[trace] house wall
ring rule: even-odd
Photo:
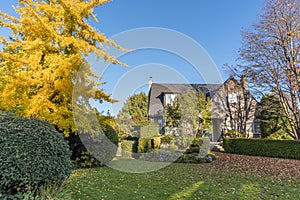
[[[220,125],[225,133],[230,130],[235,130],[239,132],[244,132],[250,137],[257,137],[257,135],[261,133],[257,131],[257,127],[254,123],[256,112],[257,102],[247,89],[243,85],[238,83],[235,79],[228,79],[217,92],[213,95],[212,102],[213,103],[212,114],[213,118],[218,118],[223,120],[223,125]],[[236,100],[233,99],[236,98]]]

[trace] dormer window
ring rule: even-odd
[[[164,97],[165,103],[165,105],[172,105],[176,97],[176,94],[166,94],[164,95],[165,99]]]

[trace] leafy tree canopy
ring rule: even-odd
[[[135,126],[140,127],[145,126],[149,124],[148,115],[148,96],[144,93],[142,92],[138,94],[135,94],[129,97],[124,104],[123,108],[120,111],[117,117],[117,123],[119,127],[119,129],[125,133],[125,135],[133,135],[134,129]]]
[[[192,91],[187,91],[177,95],[175,101],[171,104],[165,106],[165,115],[164,115],[166,123],[167,128],[172,127],[178,127],[183,132],[187,132],[191,134],[195,133],[199,135],[203,135],[204,133],[208,133],[212,131],[211,122],[211,107],[212,105],[210,99],[205,97],[207,96],[204,93]]]
[[[117,64],[123,64],[107,52],[107,47],[113,47],[124,50],[113,41],[106,38],[104,34],[96,31],[96,29],[89,24],[91,18],[97,22],[97,19],[93,13],[93,9],[110,1],[108,0],[92,0],[88,1],[76,0],[20,0],[16,7],[17,17],[0,12],[0,26],[9,28],[12,32],[10,39],[0,36],[0,43],[4,46],[4,50],[0,51],[0,57],[2,61],[0,67],[1,84],[0,89],[0,109],[7,110],[11,110],[22,116],[34,116],[51,122],[60,130],[64,131],[67,136],[69,132],[77,131],[73,122],[72,105],[72,94],[76,78],[76,74],[80,67],[84,65],[84,77],[81,91],[87,91],[84,97],[86,98],[85,103],[89,106],[89,98],[100,101],[112,101],[109,96],[99,88],[103,83],[98,76],[94,73],[89,65],[83,58],[92,53],[96,54],[98,58],[102,58],[106,61]]]

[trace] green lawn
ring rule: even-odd
[[[284,168],[282,159],[273,159],[269,162],[268,158],[257,161],[257,158],[242,156],[247,159],[233,158],[229,156],[209,164],[183,164],[175,163],[157,171],[145,173],[129,173],[123,172],[107,167],[92,169],[84,169],[74,170],[65,187],[72,191],[73,199],[93,199],[97,200],[106,199],[118,200],[147,199],[159,200],[170,199],[300,199],[300,182],[298,173],[300,161],[291,161],[296,168],[290,174],[288,170],[284,173],[279,175],[276,169],[283,170],[279,167],[273,166],[275,170],[270,171],[261,169],[267,168],[270,163],[279,163]],[[118,160],[113,162],[117,165],[126,164],[127,160]],[[256,164],[252,166],[245,167],[245,165],[251,165]]]

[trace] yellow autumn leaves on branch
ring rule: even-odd
[[[89,97],[98,100],[110,101],[109,95],[100,90],[98,86],[103,84],[100,79],[92,70],[84,58],[92,53],[96,54],[98,58],[102,58],[108,62],[123,65],[125,65],[107,52],[108,47],[116,48],[121,50],[125,50],[113,41],[106,38],[104,34],[98,32],[88,23],[90,18],[97,20],[92,9],[110,1],[106,0],[93,0],[89,1],[75,0],[20,0],[15,9],[19,17],[11,16],[0,11],[0,26],[10,29],[12,33],[11,40],[1,36],[0,41],[4,48],[0,52],[0,109],[13,111],[22,116],[34,116],[51,122],[59,129],[67,134],[76,131],[73,120],[72,111],[72,92],[77,71],[84,64],[86,73],[90,78],[85,79],[86,83],[82,85],[93,89],[94,94],[89,94]]]

